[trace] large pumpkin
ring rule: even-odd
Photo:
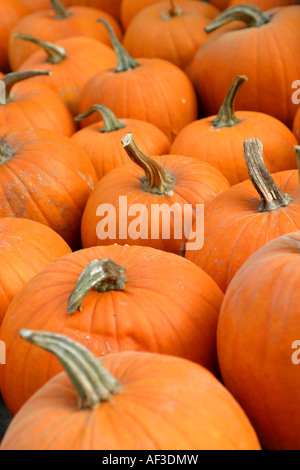
[[[73,134],[72,139],[79,145],[80,145],[90,158],[96,171],[99,181],[107,173],[116,167],[129,162],[130,160],[121,143],[121,139],[127,131],[135,134],[135,140],[137,145],[142,151],[151,155],[167,154],[170,149],[170,142],[164,133],[155,126],[145,121],[130,119],[124,119],[120,120],[107,108],[101,105],[95,105],[82,115],[75,117],[76,121],[80,121],[97,111],[104,120],[86,127]]]
[[[81,247],[80,234],[80,226],[82,214],[87,200],[93,188],[96,177],[95,171],[90,161],[80,147],[66,137],[54,132],[30,128],[23,128],[7,126],[0,128],[1,151],[0,156],[0,179],[1,183],[0,196],[0,217],[14,217],[31,219],[44,224],[50,227],[65,239],[72,249]]]
[[[87,83],[82,92],[79,107],[80,113],[84,113],[88,109],[97,103],[105,106],[112,110],[119,118],[132,118],[147,121],[159,127],[167,136],[172,141],[182,128],[197,118],[198,114],[198,106],[196,94],[191,82],[185,73],[175,65],[167,61],[159,59],[133,59],[120,44],[111,27],[105,20],[101,20],[109,30],[118,60],[117,69],[110,69],[97,75]],[[92,116],[83,123],[87,125],[97,121],[96,117]]]
[[[207,163],[181,155],[167,155],[151,158],[144,153],[136,145],[130,132],[121,140],[127,153],[136,165],[130,163],[116,168],[109,173],[97,184],[88,201],[82,219],[82,242],[84,248],[100,245],[113,243],[148,246],[178,254],[184,251],[189,232],[194,221],[196,222],[197,246],[202,246],[202,236],[203,230],[201,212],[204,204],[229,188],[229,184],[225,177],[216,169]]]
[[[138,13],[133,19],[128,27],[124,36],[123,43],[126,50],[134,57],[159,58],[167,60],[173,63],[184,70],[187,67],[200,47],[204,44],[209,37],[204,28],[220,13],[216,8],[209,4],[204,2],[197,2],[190,0],[168,0],[150,6]]]
[[[246,159],[251,180],[236,185],[206,205],[204,222],[205,232],[204,247],[200,250],[188,251],[186,257],[204,269],[217,283],[224,292],[236,272],[251,255],[270,240],[286,233],[300,229],[300,214],[299,181],[297,170],[285,171],[270,175],[263,162],[262,146],[260,142],[251,138],[250,141],[245,143]]]
[[[267,450],[300,450],[300,401],[299,394],[300,382],[299,367],[300,327],[299,304],[300,261],[299,257],[300,231],[274,239],[250,257],[234,277],[228,288],[222,307],[218,328],[218,356],[224,382],[226,386],[233,394],[246,412],[258,433],[262,446]]]
[[[229,24],[226,28],[206,42],[196,55],[189,71],[189,75],[192,79],[198,94],[201,106],[206,116],[217,114],[226,93],[237,74],[245,74],[249,79],[248,86],[241,91],[237,99],[237,109],[262,112],[275,117],[291,128],[296,110],[292,100],[293,89],[292,84],[300,75],[300,62],[294,59],[300,56],[300,6],[294,6],[284,7],[265,12],[252,5],[241,5],[229,8],[220,15],[206,28],[207,32],[214,31],[220,27]],[[245,27],[241,23],[231,26],[231,21],[243,20]]]
[[[187,360],[158,354],[127,352],[104,358],[100,361],[85,348],[65,337],[51,333],[23,330],[19,333],[26,340],[52,353],[61,361],[67,373],[60,374],[43,387],[23,408],[12,422],[2,443],[1,450],[127,450],[260,450],[260,445],[255,432],[244,412],[225,388],[215,377],[202,367]],[[145,456],[144,463],[153,463],[152,456]],[[160,458],[167,460],[167,455]]]
[[[64,240],[50,228],[40,223],[25,219],[5,217],[0,219],[0,254],[1,258],[0,269],[0,325],[12,299],[24,288],[29,281],[45,267],[53,261],[71,252],[70,248]]]
[[[44,84],[52,88],[62,99],[73,115],[77,114],[80,93],[87,82],[95,75],[103,70],[116,65],[116,58],[112,49],[98,40],[87,37],[73,37],[63,39],[54,43],[50,43],[47,41],[41,41],[31,36],[23,35],[17,35],[18,39],[25,40],[38,45],[41,49],[30,56],[20,67],[18,71],[23,71],[35,69],[51,71],[51,76],[47,77],[38,77],[34,78],[34,83],[39,83]]]
[[[265,114],[251,111],[234,111],[234,103],[241,86],[248,78],[244,76],[238,76],[231,87],[217,116],[203,118],[188,125],[179,133],[172,146],[170,152],[174,154],[182,154],[208,162],[220,170],[232,185],[247,180],[249,176],[243,150],[244,141],[254,137],[258,139],[264,143],[264,161],[270,173],[296,168],[297,164],[294,149],[297,142],[291,130],[280,121],[273,117]],[[248,83],[244,86],[247,90]]]
[[[77,252],[66,256],[42,270],[11,303],[1,327],[0,339],[5,342],[7,351],[6,365],[1,372],[1,392],[11,413],[15,414],[29,397],[53,376],[61,371],[61,365],[47,354],[23,342],[18,336],[21,327],[48,329],[79,341],[99,357],[121,351],[143,351],[163,353],[186,358],[199,363],[217,373],[216,346],[216,330],[219,310],[223,299],[223,294],[213,280],[199,268],[181,257],[146,247],[113,245],[108,247],[95,247]]]
[[[119,39],[122,39],[122,33],[121,28],[117,22],[108,14],[101,10],[83,6],[78,6],[66,8],[61,0],[51,0],[53,9],[30,14],[21,20],[12,31],[9,48],[9,59],[12,70],[16,71],[30,55],[39,50],[39,46],[26,42],[22,42],[13,37],[18,34],[24,34],[33,36],[41,40],[52,42],[69,37],[78,36],[83,36],[92,38],[111,46],[110,38],[104,26],[96,22],[99,17],[104,17],[111,25]]]

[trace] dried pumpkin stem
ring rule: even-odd
[[[241,21],[245,23],[247,27],[259,27],[270,22],[273,16],[272,14],[263,11],[256,6],[252,5],[241,4],[241,5],[234,6],[229,8],[224,11],[213,20],[210,24],[205,27],[205,31],[208,33],[212,32],[221,27],[233,21]]]
[[[169,20],[175,17],[181,16],[183,14],[183,10],[180,7],[176,6],[174,0],[170,0],[170,6],[168,10],[164,12],[160,15],[163,20]]]
[[[245,156],[250,178],[253,184],[260,196],[262,201],[260,212],[267,212],[287,206],[292,202],[292,198],[287,194],[282,192],[278,187],[264,164],[263,155],[263,144],[257,139],[250,139],[249,141],[245,141],[244,146]]]
[[[143,191],[154,194],[163,195],[168,193],[173,187],[175,183],[175,180],[173,176],[165,171],[160,164],[155,161],[140,150],[136,145],[130,132],[121,139],[123,146],[131,160],[144,170],[146,176],[142,179],[143,185]]]
[[[220,128],[233,127],[241,121],[241,119],[238,119],[235,113],[235,109],[234,105],[236,97],[241,87],[248,79],[246,76],[237,76],[227,95],[221,108],[216,119],[213,120],[213,127]]]
[[[69,298],[68,309],[68,314],[72,314],[80,309],[83,301],[92,289],[102,293],[112,290],[124,290],[127,279],[125,275],[125,268],[121,266],[109,259],[103,260],[95,260],[89,263],[81,275],[74,290]]]
[[[56,19],[60,20],[61,19],[65,19],[73,15],[69,12],[61,0],[51,0],[52,7],[55,13],[56,17]]]
[[[103,119],[104,125],[99,132],[103,133],[107,133],[116,131],[122,129],[126,127],[122,122],[118,120],[114,113],[108,108],[102,105],[96,104],[89,109],[84,113],[74,118],[78,122],[87,118],[91,115],[96,112],[100,113]]]
[[[30,71],[18,72],[13,72],[5,75],[1,80],[3,81],[5,85],[6,95],[6,102],[10,100],[10,95],[12,87],[17,83],[30,78],[43,75],[51,75],[51,71],[39,70],[34,70]]]
[[[45,41],[39,40],[38,39],[28,35],[24,34],[15,34],[14,38],[23,40],[34,43],[35,44],[42,48],[47,54],[46,62],[53,64],[58,64],[63,61],[66,57],[66,52],[64,48],[54,44]]]
[[[19,334],[25,340],[55,355],[63,366],[65,371],[74,385],[78,395],[78,405],[79,409],[96,408],[103,402],[107,401],[113,397],[121,388],[120,383],[110,374],[96,357],[88,350],[83,346],[67,337],[49,332],[22,329]]]
[[[97,21],[103,23],[107,29],[109,33],[117,58],[117,66],[115,70],[116,73],[124,72],[137,67],[141,65],[137,61],[133,59],[121,44],[109,22],[103,18],[99,18]]]
[[[300,145],[296,146],[294,146],[295,151],[297,160],[298,168],[299,184],[299,196],[300,194]]]

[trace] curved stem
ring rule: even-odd
[[[236,117],[234,105],[237,94],[241,87],[248,79],[246,76],[237,76],[227,95],[216,119],[213,120],[213,127],[217,128],[234,127],[238,123],[242,121]]]
[[[240,21],[245,22],[247,27],[259,27],[270,22],[273,16],[271,13],[264,12],[254,5],[242,4],[240,5],[234,6],[227,9],[215,18],[210,24],[205,27],[205,31],[208,33],[212,32],[221,27],[233,21]]]
[[[180,16],[183,14],[183,10],[180,7],[176,6],[174,0],[170,0],[170,6],[168,10],[164,12],[160,15],[163,20],[169,20],[176,17]]]
[[[298,168],[299,184],[299,197],[300,195],[300,145],[296,145],[298,146],[294,146],[295,151],[296,155]]]
[[[5,84],[6,96],[6,101],[10,100],[9,99],[12,87],[17,83],[30,78],[43,75],[45,76],[46,75],[50,76],[51,75],[51,71],[39,70],[32,70],[30,71],[18,72],[14,72],[7,74],[1,79],[4,83]]]
[[[63,61],[66,57],[66,52],[64,48],[54,44],[45,41],[39,40],[31,36],[24,34],[15,34],[14,38],[23,40],[31,42],[35,44],[44,49],[48,56],[46,60],[46,62],[53,64],[58,64]]]
[[[122,122],[118,120],[114,113],[108,108],[105,106],[97,104],[93,106],[88,110],[84,113],[74,118],[78,122],[85,119],[91,115],[95,112],[99,112],[103,119],[104,125],[100,131],[102,133],[107,133],[115,131],[122,129],[126,127]]]
[[[81,275],[74,290],[69,298],[68,309],[68,314],[71,314],[80,309],[83,301],[89,292],[93,289],[101,293],[113,290],[124,290],[127,279],[124,274],[125,268],[119,265],[110,259],[104,260],[95,260],[89,263]]]
[[[250,139],[249,141],[245,141],[244,146],[245,156],[250,178],[255,188],[261,197],[262,203],[260,208],[260,212],[267,212],[287,206],[292,202],[292,198],[287,194],[282,192],[278,187],[264,164],[263,155],[263,144],[257,139]]]
[[[23,339],[55,355],[61,363],[73,384],[78,394],[78,405],[79,409],[90,408],[96,408],[104,401],[111,399],[121,388],[120,383],[110,374],[96,357],[83,346],[67,337],[49,332],[39,331],[36,332],[31,330],[22,329],[19,334]]]
[[[145,176],[143,179],[143,190],[150,193],[155,194],[163,195],[168,193],[173,187],[175,183],[174,177],[165,171],[160,164],[155,161],[140,150],[136,145],[134,141],[131,133],[129,131],[126,136],[121,139],[123,146],[131,160],[144,170]]]
[[[67,10],[67,9],[61,0],[51,0],[52,7],[55,13],[56,17],[56,19],[60,20],[61,19],[65,19],[73,15]]]
[[[103,23],[107,29],[109,33],[117,58],[117,66],[115,70],[116,73],[123,72],[136,68],[140,65],[137,61],[133,59],[121,44],[116,35],[113,29],[107,20],[103,19],[104,18],[100,18],[96,21]]]

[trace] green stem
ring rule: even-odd
[[[205,27],[205,31],[208,33],[212,32],[221,27],[233,21],[241,21],[245,23],[247,27],[259,27],[270,22],[273,16],[271,13],[264,12],[257,7],[253,5],[242,4],[235,6],[229,8],[224,11],[213,20],[209,25]]]
[[[66,57],[66,52],[64,48],[54,44],[45,41],[39,40],[31,36],[24,34],[15,34],[14,38],[23,40],[34,43],[35,44],[44,49],[48,56],[46,60],[46,62],[53,64],[58,64],[63,61]]]
[[[46,75],[49,76],[51,75],[51,71],[39,70],[30,70],[32,71],[17,72],[13,72],[6,75],[1,79],[4,83],[5,84],[6,96],[6,102],[8,102],[11,98],[11,96],[10,96],[12,88],[15,84],[27,79],[38,76]]]
[[[180,7],[176,6],[174,0],[170,0],[170,6],[168,10],[164,12],[160,15],[163,20],[169,20],[176,17],[180,16],[183,14],[183,10]]]
[[[62,2],[61,0],[51,0],[52,7],[54,11],[56,16],[55,18],[58,20],[63,20],[73,15],[70,13]]]
[[[236,117],[235,113],[235,109],[234,105],[236,97],[241,87],[248,79],[246,76],[237,76],[227,95],[216,119],[213,120],[213,127],[217,128],[234,127],[238,123],[242,121]]]
[[[126,127],[122,122],[118,120],[114,113],[108,108],[102,105],[96,104],[84,113],[74,118],[78,122],[87,118],[91,115],[96,112],[100,113],[103,119],[104,125],[100,131],[102,133],[107,133],[116,131],[122,129]]]

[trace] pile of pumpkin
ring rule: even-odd
[[[6,365],[0,365],[0,392],[13,418],[1,444],[1,450],[38,449],[167,450],[236,449],[300,449],[300,312],[297,295],[300,276],[300,191],[299,187],[300,137],[300,6],[293,0],[215,0],[210,3],[191,0],[0,0],[0,299],[0,343],[6,347]],[[162,223],[171,206],[174,214],[169,224],[170,236],[166,237],[161,225],[153,227],[149,210],[159,204]],[[178,216],[187,207],[192,208],[189,228],[183,219],[181,236],[177,237]],[[204,245],[191,250],[200,223],[204,233]],[[108,232],[109,208],[114,208],[115,227]],[[139,237],[128,235],[128,224],[134,224]],[[128,214],[121,208],[121,197],[127,197]],[[204,225],[195,207],[204,206]]]

